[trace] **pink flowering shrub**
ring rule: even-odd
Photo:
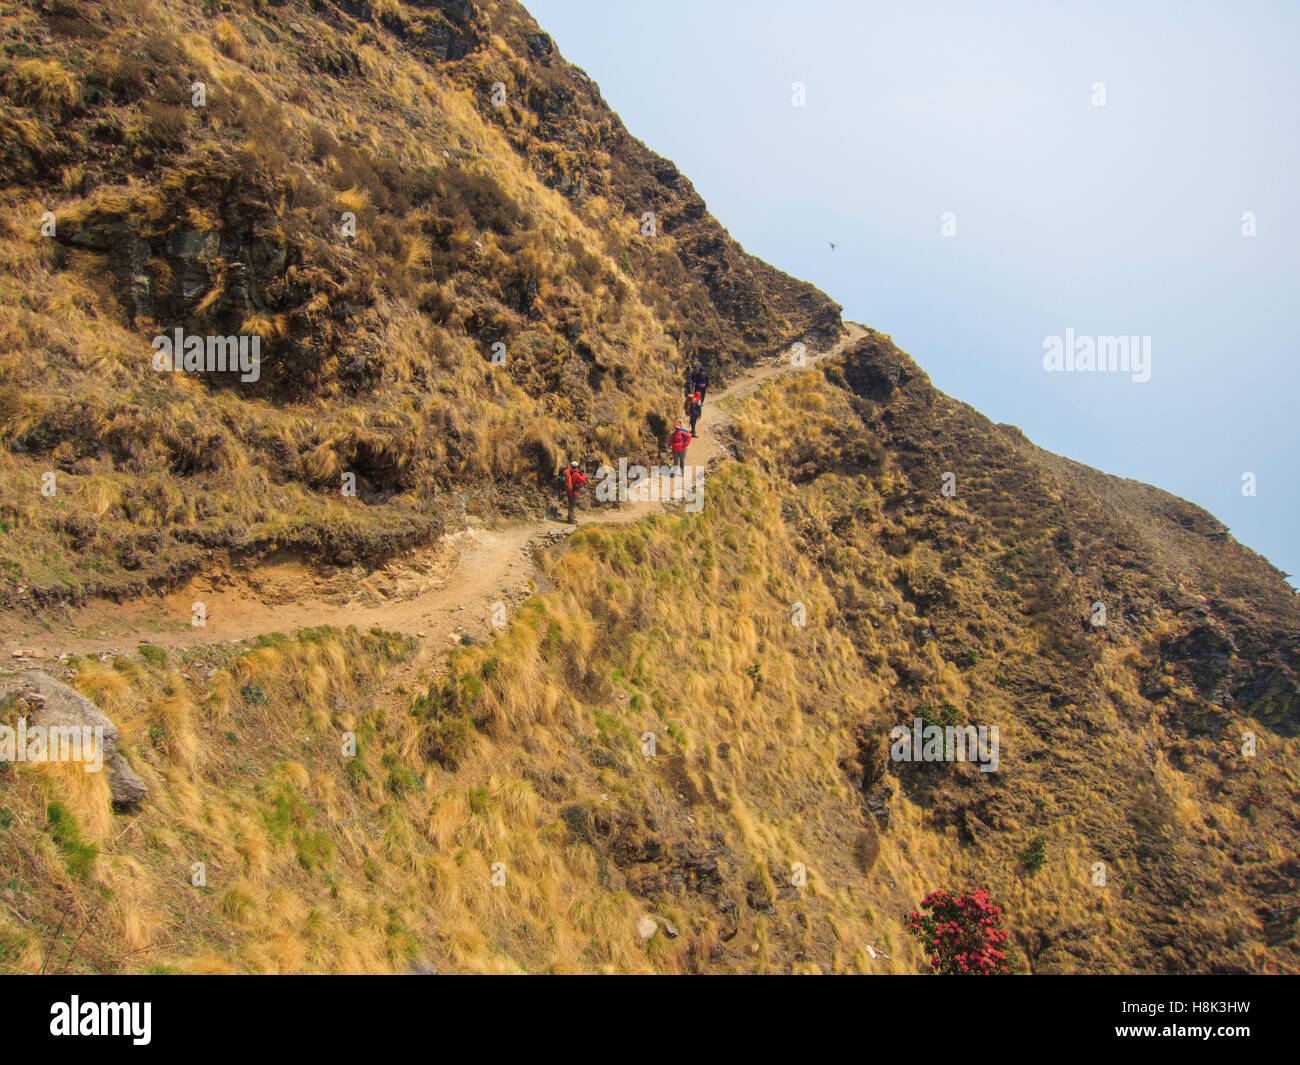
[[[1003,949],[1008,935],[1001,927],[1002,909],[991,902],[986,888],[959,894],[939,890],[929,893],[921,903],[922,912],[912,912],[905,921],[906,928],[917,936],[928,953],[932,972],[961,975],[1010,974],[1009,958]]]

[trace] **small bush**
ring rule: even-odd
[[[1036,871],[1044,865],[1047,857],[1046,850],[1046,838],[1040,835],[1035,838],[1019,855],[1020,862],[1031,873]]]
[[[395,766],[390,771],[386,783],[387,790],[395,797],[399,798],[411,792],[423,790],[423,781],[407,766]]]
[[[1245,813],[1250,814],[1255,810],[1264,807],[1268,805],[1268,799],[1261,786],[1257,783],[1251,785],[1244,799],[1244,805],[1243,809]]]
[[[928,704],[922,705],[917,712],[917,716],[921,718],[923,727],[928,727],[932,726],[940,728],[947,726],[954,726],[959,724],[957,707],[950,703],[944,703],[937,709]]]
[[[167,660],[168,656],[165,650],[156,646],[146,643],[141,643],[137,646],[140,657],[150,664],[155,666],[164,664]]]

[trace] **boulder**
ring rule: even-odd
[[[129,765],[119,750],[120,732],[111,720],[91,701],[72,688],[37,670],[29,670],[0,679],[0,698],[14,697],[27,711],[31,725],[45,727],[102,728],[103,757],[113,803],[118,806],[130,806],[142,800],[147,793],[147,787]]]

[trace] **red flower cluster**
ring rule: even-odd
[[[906,927],[929,948],[932,971],[948,974],[989,975],[1010,973],[1007,956],[1002,949],[1007,940],[1007,934],[1000,926],[1003,910],[992,902],[986,888],[959,894],[942,891],[931,892],[923,900],[921,906],[930,913],[913,912],[907,918]]]

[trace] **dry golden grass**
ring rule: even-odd
[[[293,547],[336,529],[365,554],[383,554],[393,539],[429,539],[443,528],[441,491],[469,484],[491,506],[540,508],[540,492],[565,456],[655,458],[648,415],[673,407],[679,355],[658,312],[607,249],[611,220],[580,210],[527,166],[467,83],[437,76],[387,34],[360,27],[352,38],[304,13],[314,42],[355,49],[367,76],[343,86],[327,79],[303,93],[302,68],[283,53],[255,13],[235,7],[210,26],[174,0],[144,0],[97,46],[60,40],[57,59],[15,63],[0,86],[16,107],[0,118],[36,150],[48,141],[53,112],[79,99],[76,71],[113,93],[133,157],[126,180],[83,191],[84,167],[63,164],[56,187],[8,191],[0,205],[0,339],[0,433],[22,449],[0,449],[0,519],[6,527],[0,559],[29,589],[132,595],[163,575],[154,568],[164,556],[172,579],[198,565],[197,541]],[[231,272],[219,261],[186,316],[188,328],[226,327],[259,336],[272,353],[265,372],[274,377],[277,356],[310,331],[316,399],[253,396],[150,370],[149,337],[178,323],[140,319],[128,327],[108,256],[69,245],[66,234],[122,223],[152,240],[147,272],[159,293],[180,283],[164,237],[175,229],[229,239],[229,216],[213,186],[228,186],[232,166],[268,205],[260,225],[270,245],[300,253],[284,280],[312,289],[301,304],[227,318]],[[208,88],[208,124],[172,128],[165,107],[189,113],[189,87],[167,74],[163,103],[145,103],[146,74],[154,62],[172,72],[180,61]],[[324,240],[345,210],[357,215],[356,240]],[[506,338],[508,362],[494,367],[482,322]],[[366,506],[351,504],[338,490],[343,472],[357,473]],[[358,355],[368,365],[365,388],[338,376]],[[52,501],[35,491],[46,472],[56,471],[60,488]],[[59,239],[41,236],[38,221],[47,209],[56,215]],[[536,286],[531,307],[516,306],[515,282]],[[147,469],[162,507],[133,488]],[[138,539],[160,531],[167,550],[139,551]],[[349,405],[363,409],[365,420],[342,425],[337,415]],[[233,161],[244,148],[261,155],[263,168]],[[343,146],[346,131],[363,133],[369,144]],[[369,309],[344,321],[337,307],[349,304]],[[418,122],[393,122],[395,104]],[[590,355],[575,353],[575,324]],[[153,153],[171,137],[166,163]]]
[[[827,673],[846,687],[858,670],[849,644],[822,631],[788,637],[784,607],[774,611],[764,586],[782,572],[797,573],[776,513],[735,475],[718,483],[717,524],[660,518],[642,527],[585,530],[551,570],[557,591],[527,604],[494,644],[458,651],[447,675],[468,694],[455,711],[471,715],[473,739],[456,772],[420,760],[419,723],[401,704],[374,707],[367,695],[400,645],[374,637],[322,633],[243,649],[206,682],[187,682],[169,665],[126,660],[78,665],[78,687],[142,722],[128,732],[130,758],[152,791],[139,816],[115,818],[94,868],[133,900],[117,904],[113,937],[83,943],[80,966],[113,968],[117,938],[131,942],[131,970],[284,972],[389,970],[424,955],[457,972],[676,972],[716,966],[745,969],[784,964],[770,946],[753,952],[721,937],[724,923],[705,899],[690,896],[654,905],[606,882],[610,859],[557,815],[558,807],[595,804],[605,817],[635,817],[651,792],[669,785],[691,795],[670,830],[674,847],[687,846],[705,824],[723,834],[736,874],[802,861],[813,870],[798,906],[813,915],[821,968],[852,970],[858,937],[876,933],[856,915],[872,896],[841,854],[810,853],[808,841],[858,809],[834,762],[845,737],[842,725],[792,708],[813,698],[804,661],[811,642],[821,647]],[[694,592],[685,569],[712,538],[743,534],[722,515],[747,509],[758,557],[737,545],[707,565],[713,591],[745,573],[739,617]],[[676,923],[682,935],[641,943],[634,927],[648,909]],[[564,797],[538,792],[533,773],[550,763],[569,778]],[[593,767],[578,752],[598,745],[633,773],[626,777]],[[356,731],[361,752],[353,764],[338,756],[343,731]],[[668,581],[683,594],[648,608],[647,590]],[[658,760],[640,758],[640,735],[648,728],[660,737]],[[206,862],[207,887],[189,886],[191,865]],[[793,817],[775,814],[798,800],[819,808]],[[761,693],[743,671],[756,663],[763,669]],[[199,651],[182,672],[196,673],[212,651]],[[804,591],[816,613],[826,594]],[[779,756],[763,737],[784,737]]]
[[[922,583],[942,558],[922,544],[898,561],[857,538],[852,574],[832,571],[858,589],[849,597],[863,604],[871,627],[841,622],[848,586],[835,587],[790,519],[789,487],[733,465],[711,476],[703,514],[652,519],[624,527],[586,527],[546,567],[554,591],[528,602],[490,644],[456,650],[428,697],[415,705],[381,694],[392,659],[407,652],[392,638],[305,632],[298,640],[266,639],[222,662],[216,649],[189,652],[180,672],[199,673],[211,660],[218,672],[210,680],[185,682],[175,664],[78,662],[76,684],[137,725],[126,730],[127,753],[152,791],[139,816],[103,818],[103,801],[79,794],[80,782],[20,769],[20,837],[35,842],[64,891],[104,884],[113,892],[110,931],[86,939],[74,967],[248,972],[395,971],[417,956],[457,972],[918,971],[924,965],[899,920],[927,891],[937,887],[988,884],[1007,912],[1017,947],[1044,964],[1038,936],[1068,936],[1079,969],[1135,969],[1150,870],[1126,851],[1132,813],[1129,751],[1150,729],[1130,713],[1142,700],[1131,671],[1143,659],[1142,645],[1111,648],[1094,666],[1112,706],[1080,747],[1066,706],[1052,744],[1055,764],[1071,764],[1078,785],[1043,778],[1018,755],[1045,742],[1027,706],[998,705],[980,664],[974,671],[946,660],[933,642],[914,649],[916,627],[936,622],[915,611],[895,610],[874,589]],[[951,806],[988,784],[972,767],[938,770],[919,791],[913,778],[891,804],[891,826],[875,832],[843,761],[855,757],[856,727],[881,734],[920,700],[951,701],[970,719],[1000,723],[1007,790],[970,838]],[[1193,839],[1207,853],[1254,831],[1238,808],[1209,789],[1213,782],[1159,764],[1150,787],[1167,798],[1168,837]],[[41,843],[40,802],[61,801],[100,850],[85,886],[64,866],[59,847]],[[708,852],[722,873],[723,894],[659,891],[646,871],[672,872],[688,855]],[[795,511],[830,520],[852,496],[832,477],[799,491]],[[429,722],[463,719],[470,725],[453,771],[425,744]],[[1238,933],[1221,909],[1188,917],[1195,935],[1216,937],[1221,951]],[[30,932],[0,925],[8,966],[33,967]],[[1001,669],[1043,653],[1038,640],[1007,628]],[[1222,878],[1220,904],[1244,914],[1250,900],[1222,860],[1208,874]],[[1035,835],[1044,835],[1050,860],[1031,874],[1015,857]],[[636,920],[649,913],[678,927],[678,938],[636,936]],[[660,860],[629,864],[623,848],[658,841]],[[877,836],[869,872],[858,865],[861,833]],[[1089,881],[1092,863],[1106,860],[1110,888],[1099,892]],[[725,897],[741,906],[737,933],[717,905]],[[1240,944],[1241,957],[1252,964],[1268,958],[1257,943]],[[189,884],[193,862],[206,862],[207,887]],[[357,735],[355,759],[340,756],[345,731]],[[790,604],[806,605],[807,626],[791,625]],[[748,894],[771,898],[774,913],[748,906]],[[654,733],[658,753],[641,756],[642,733]],[[996,614],[973,615],[967,621],[997,627]],[[1084,786],[1101,802],[1079,805]]]
[[[55,965],[76,971],[365,972],[400,970],[415,957],[463,972],[917,971],[923,962],[899,921],[932,888],[990,885],[1029,964],[1050,972],[1196,968],[1211,950],[1224,966],[1294,965],[1294,946],[1265,946],[1251,875],[1265,882],[1287,863],[1296,743],[1239,714],[1224,735],[1249,726],[1269,739],[1255,764],[1194,728],[1206,701],[1161,651],[1193,600],[1151,561],[1096,545],[1067,561],[1059,534],[1112,526],[1115,505],[1143,517],[1133,488],[1078,489],[1091,475],[1039,456],[949,403],[902,405],[887,426],[832,365],[765,388],[735,409],[741,466],[710,475],[705,513],[581,531],[545,568],[553,590],[525,605],[492,644],[458,650],[414,704],[386,679],[411,649],[394,636],[320,631],[156,659],[71,662],[74,684],[120,723],[125,753],[151,790],[139,812],[110,814],[103,780],[56,766],[5,767],[0,863],[14,884],[0,909],[0,971],[37,972],[62,920]],[[195,570],[211,543],[258,551],[340,538],[355,558],[442,532],[442,501],[470,487],[482,514],[537,510],[536,489],[566,456],[655,458],[652,419],[678,410],[676,371],[701,349],[733,362],[757,356],[703,295],[684,240],[638,238],[641,186],[593,179],[637,161],[572,146],[619,143],[614,117],[580,99],[566,131],[520,105],[551,76],[526,59],[504,5],[490,9],[486,47],[438,76],[381,28],[334,26],[297,7],[312,47],[358,65],[360,74],[303,78],[303,55],[272,43],[264,11],[233,4],[216,24],[180,0],[141,0],[97,47],[60,38],[48,59],[19,61],[0,72],[0,134],[11,147],[16,175],[0,200],[0,562],[16,588],[130,594]],[[166,250],[173,233],[242,238],[223,203],[253,203],[263,251],[286,253],[281,286],[300,295],[261,311],[235,305],[232,264],[212,260],[187,325],[238,328],[263,339],[273,391],[261,395],[151,371],[149,336],[176,323],[131,319],[109,253],[70,239],[122,225],[147,240],[150,284],[172,292],[184,265]],[[963,719],[1002,727],[1004,770],[992,781],[970,767],[888,768],[890,828],[879,832],[858,788],[872,744],[895,723],[947,703]],[[1098,650],[1073,629],[1104,564],[1151,614]],[[784,341],[807,330],[779,277],[758,293],[747,334]],[[1249,612],[1257,588],[1169,537],[1160,549],[1225,587],[1233,608]],[[89,189],[75,150],[103,121],[114,182]],[[209,109],[197,119],[178,69],[207,84]],[[648,913],[680,930],[639,941],[635,921]],[[1049,861],[1032,873],[1017,856],[1041,835]],[[936,494],[938,472],[961,465],[957,499]],[[79,111],[90,82],[113,100],[93,116]],[[492,109],[481,88],[502,79],[510,105]],[[359,472],[364,499],[342,497],[340,478]],[[6,15],[25,33],[38,21],[29,5]],[[1169,679],[1166,703],[1143,694],[1155,674]],[[1088,881],[1095,861],[1109,868],[1105,892]],[[340,237],[343,211],[356,215],[356,239]],[[504,367],[488,359],[495,337],[508,345]],[[398,0],[382,0],[378,13],[409,18]],[[62,237],[39,233],[50,210]]]

